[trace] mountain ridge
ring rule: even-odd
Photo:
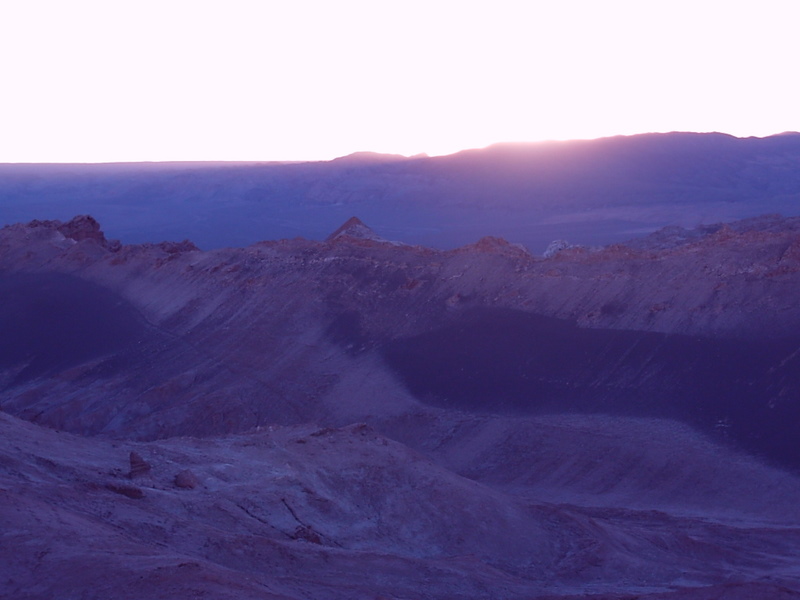
[[[110,236],[126,243],[158,242],[164,239],[191,239],[202,249],[243,246],[265,239],[302,237],[321,240],[354,213],[369,223],[381,237],[449,250],[490,234],[523,244],[533,253],[541,253],[554,238],[589,246],[621,242],[672,224],[690,228],[706,223],[727,222],[771,212],[796,216],[800,202],[800,134],[741,139],[721,134],[672,133],[494,147],[439,157],[369,160],[326,161],[283,164],[235,163],[224,164],[0,165],[0,223],[26,222],[44,215],[66,220],[77,214],[91,214],[104,224]]]
[[[688,233],[669,231],[640,247],[613,245],[602,249],[568,248],[549,258],[536,257],[500,239],[489,238],[450,252],[376,241],[361,220],[350,218],[339,233],[354,229],[369,236],[338,235],[326,242],[299,240],[266,241],[244,248],[201,252],[193,244],[108,245],[93,218],[79,217],[69,224],[39,221],[0,229],[0,266],[7,298],[55,287],[55,276],[74,278],[68,287],[77,293],[85,281],[108,290],[145,320],[133,344],[116,357],[95,357],[53,387],[51,379],[24,379],[25,365],[6,361],[3,409],[16,414],[32,414],[55,427],[153,438],[179,434],[227,433],[269,422],[294,423],[300,418],[324,419],[346,392],[343,374],[365,356],[395,381],[396,394],[439,405],[449,396],[461,410],[538,411],[557,408],[681,418],[713,433],[719,421],[739,444],[796,467],[800,462],[789,444],[794,404],[787,399],[800,384],[793,374],[800,337],[800,313],[795,294],[800,276],[800,218],[766,217]],[[111,410],[101,402],[89,413],[80,408],[87,380],[141,409]],[[704,399],[712,389],[724,390],[737,410]],[[198,419],[217,401],[228,405],[216,418]],[[432,386],[428,369],[437,370],[447,385]],[[8,339],[26,334],[7,320]],[[22,288],[16,273],[39,274]],[[687,396],[667,409],[669,397],[684,391]],[[282,401],[263,403],[265,391]],[[67,397],[76,410],[63,411]],[[52,351],[42,340],[42,356]]]
[[[302,239],[263,240],[245,247],[202,251],[190,241],[128,244],[109,241],[95,218],[81,215],[67,221],[39,220],[0,227],[0,526],[11,551],[0,564],[0,596],[26,598],[102,595],[124,600],[212,595],[219,598],[368,600],[409,598],[529,600],[693,600],[710,597],[764,600],[800,598],[800,482],[796,435],[800,364],[800,218],[774,215],[694,229],[668,228],[644,239],[598,248],[562,246],[549,257],[537,256],[497,236],[448,250],[380,241],[361,218],[349,218],[327,242]]]

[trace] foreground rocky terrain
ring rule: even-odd
[[[0,589],[9,598],[167,598],[199,596],[241,598],[800,598],[800,454],[796,447],[800,335],[800,219],[766,217],[690,230],[671,228],[639,240],[597,250],[555,244],[545,259],[496,237],[447,252],[383,240],[354,218],[322,242],[289,239],[201,253],[191,242],[124,245],[106,239],[94,218],[83,216],[67,222],[37,221],[0,229],[0,486],[3,558]]]
[[[435,423],[480,432],[427,457],[361,423],[336,429],[307,426],[273,426],[233,436],[169,439],[147,443],[79,437],[42,428],[3,414],[2,510],[4,559],[2,588],[5,597],[171,598],[201,595],[223,598],[511,598],[569,597],[638,598],[662,597],[789,598],[800,597],[798,479],[713,445],[690,430],[664,423],[621,420],[613,423],[575,417],[505,420],[498,424],[450,416],[428,416]],[[150,467],[137,475],[129,463],[133,451]],[[682,588],[710,588],[703,597]]]

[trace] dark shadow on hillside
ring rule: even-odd
[[[129,303],[105,288],[72,276],[55,273],[0,274],[0,369],[17,370],[9,385],[13,385],[102,356],[117,352],[136,343],[144,334],[146,326],[141,316]]]
[[[566,412],[674,418],[689,423],[721,439],[730,440],[749,451],[788,467],[800,468],[800,449],[796,442],[800,411],[796,400],[800,391],[800,370],[795,352],[800,348],[800,338],[759,340],[715,339],[622,330],[579,329],[572,322],[504,309],[477,309],[464,314],[451,325],[429,333],[390,342],[382,348],[385,359],[417,398],[435,405],[467,411],[520,414]]]

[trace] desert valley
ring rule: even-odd
[[[629,138],[562,148],[563,152],[501,147],[438,159],[359,156],[318,164],[192,166],[0,167],[6,224],[0,231],[0,596],[11,598],[154,598],[307,599],[744,600],[800,598],[800,216],[800,134],[757,140],[713,137]],[[489,217],[480,211],[488,195],[501,199]],[[284,235],[309,222],[305,236]]]

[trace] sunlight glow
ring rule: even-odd
[[[793,74],[800,44],[794,32],[795,2],[732,3],[702,0],[652,3],[628,1],[496,2],[413,1],[401,3],[296,1],[187,2],[180,0],[42,2],[33,0],[6,4],[0,11],[3,95],[0,99],[0,161],[275,160],[327,159],[361,150],[407,154],[441,154],[502,141],[584,138],[655,131],[721,131],[741,136],[762,136],[800,128],[800,92]]]

